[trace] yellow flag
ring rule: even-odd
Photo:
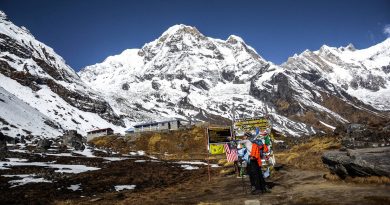
[[[224,148],[223,144],[210,144],[210,153],[213,154],[223,154],[224,152]]]

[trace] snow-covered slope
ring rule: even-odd
[[[184,118],[205,112],[230,118],[233,105],[242,118],[265,114],[271,115],[275,129],[283,133],[296,136],[314,134],[321,130],[328,130],[333,126],[348,122],[358,122],[366,114],[370,119],[383,118],[380,112],[363,103],[370,103],[366,100],[353,98],[352,91],[344,90],[341,81],[351,81],[337,66],[355,63],[352,73],[365,79],[367,73],[382,74],[389,68],[376,68],[389,64],[388,47],[378,45],[366,50],[354,51],[353,47],[334,49],[343,55],[339,61],[333,55],[333,49],[326,46],[315,52],[308,51],[292,58],[280,67],[265,60],[259,55],[239,37],[232,35],[226,40],[214,39],[203,35],[196,28],[184,25],[175,25],[162,34],[160,38],[146,44],[140,49],[129,49],[116,56],[110,56],[103,62],[84,68],[79,74],[83,81],[105,94],[115,112],[126,117],[129,125],[133,122],[150,120],[167,117],[179,117]],[[378,108],[388,109],[387,104],[389,97],[377,92],[386,92],[387,84],[385,83],[370,91],[385,99],[376,98],[376,103],[369,104]],[[377,62],[358,67],[366,59],[371,60]],[[315,62],[305,58],[307,52],[315,57]],[[327,65],[321,60],[326,59]],[[359,53],[355,56],[352,52]]]
[[[52,123],[51,120],[37,110],[33,108],[25,102],[20,100],[19,98],[8,92],[4,88],[0,87],[0,111],[1,115],[0,123],[2,128],[2,132],[7,135],[10,136],[26,135],[30,134],[35,135],[40,135],[46,137],[55,137],[61,134],[58,128],[59,124]]]
[[[82,82],[77,74],[66,64],[64,60],[49,47],[35,39],[26,28],[17,26],[7,19],[6,15],[0,10],[0,85],[3,94],[12,97],[7,100],[6,107],[11,109],[6,111],[4,106],[0,113],[0,117],[15,124],[20,124],[22,128],[35,134],[44,135],[51,137],[56,136],[61,132],[68,129],[75,129],[84,134],[89,130],[99,127],[111,127],[117,131],[123,131],[124,128],[119,127],[124,124],[120,119],[113,111],[109,105],[97,92],[92,90]],[[36,126],[46,121],[55,126],[57,130],[50,129],[44,126],[42,126],[46,131],[36,130]],[[10,127],[9,135],[14,137],[21,130]],[[40,113],[39,117],[36,113],[26,113],[30,110],[35,110]],[[21,113],[25,113],[26,117],[24,121],[16,122],[24,117]],[[12,106],[19,107],[13,114]],[[30,116],[38,116],[36,119],[29,117]],[[26,135],[25,131],[18,134]],[[21,109],[24,112],[16,112]],[[25,123],[26,120],[30,120],[30,122]]]
[[[290,70],[294,69],[301,73],[308,72],[317,72],[323,78],[329,80],[332,84],[342,88],[349,94],[370,105],[379,110],[390,110],[390,38],[378,44],[366,49],[358,50],[351,44],[346,47],[335,48],[324,45],[317,51],[312,52],[307,50],[301,54],[290,58],[283,66]]]

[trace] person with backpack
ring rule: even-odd
[[[266,183],[263,176],[261,168],[262,163],[261,158],[261,153],[263,152],[267,152],[267,145],[263,144],[261,140],[251,139],[253,138],[252,133],[248,132],[244,134],[244,139],[237,142],[244,145],[246,150],[241,153],[245,153],[245,155],[241,158],[246,161],[248,165],[247,168],[247,172],[249,175],[251,186],[252,188],[251,193],[255,195],[257,194],[264,193],[268,193],[271,191],[266,187]]]

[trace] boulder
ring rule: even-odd
[[[37,148],[46,150],[50,148],[53,142],[50,140],[46,139],[42,139],[38,141],[37,144]]]
[[[77,131],[75,130],[67,130],[62,137],[62,141],[63,145],[70,147],[72,147],[76,150],[84,150],[85,147],[83,143],[83,138],[81,134],[77,133]]]
[[[368,148],[351,150],[341,151],[338,150],[334,151],[329,151],[323,154],[322,159],[323,163],[334,173],[343,178],[350,176],[354,177],[357,176],[361,177],[374,176],[383,176],[390,177],[390,147],[380,147],[376,148]]]
[[[20,138],[20,143],[24,143],[25,145],[26,141],[24,135],[21,135]]]
[[[0,154],[3,153],[5,153],[7,150],[7,144],[6,137],[1,131],[0,133]]]
[[[334,130],[334,134],[344,136],[341,142],[344,147],[352,149],[357,148],[382,147],[385,146],[390,146],[390,138],[387,137],[390,135],[390,130],[387,129],[387,127],[373,127],[361,124],[349,124],[345,126],[339,126]]]

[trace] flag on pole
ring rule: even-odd
[[[210,144],[210,153],[213,154],[223,154],[224,152],[224,146],[221,144]]]
[[[238,160],[238,156],[237,149],[233,147],[229,146],[229,143],[226,143],[224,146],[225,151],[228,163],[229,162],[239,161]]]

